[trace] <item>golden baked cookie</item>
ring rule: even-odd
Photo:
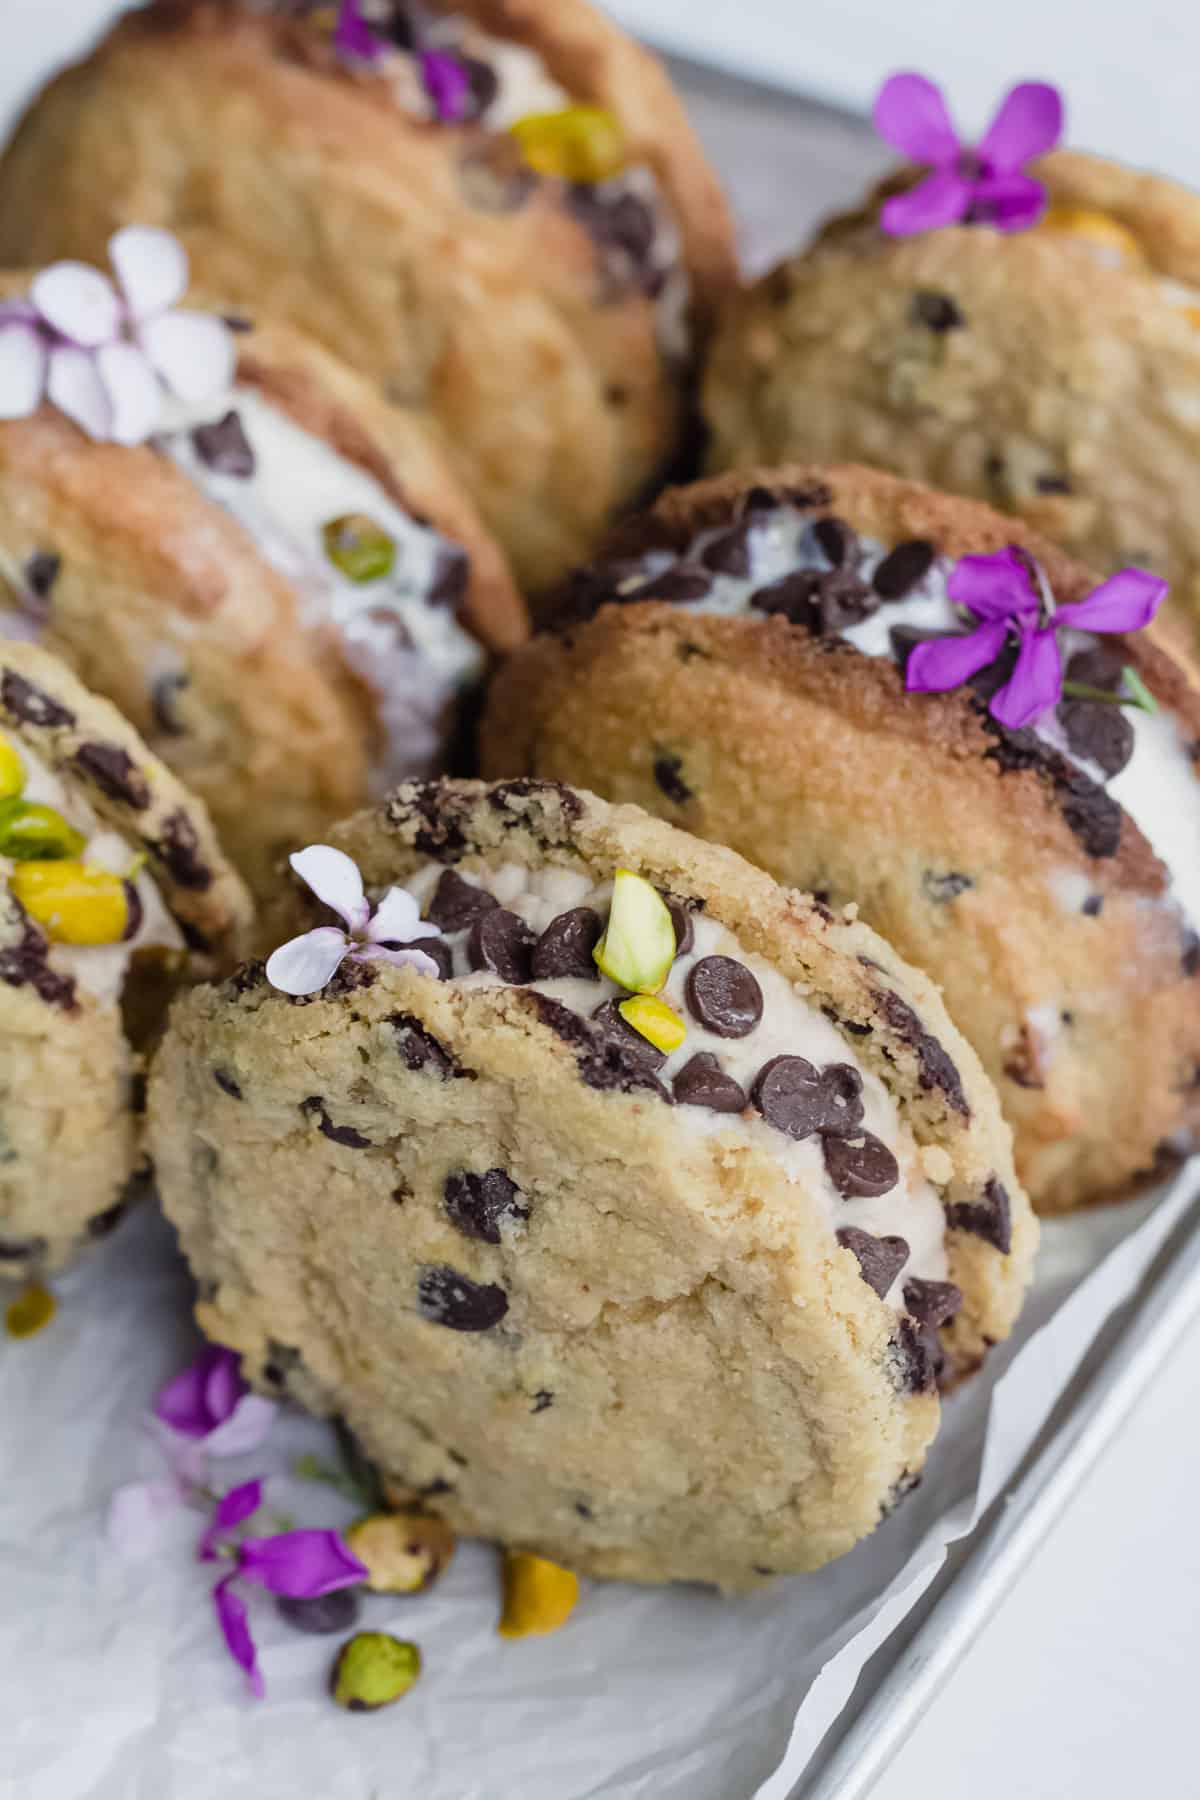
[[[329,34],[337,7],[242,6],[231,0],[162,0],[128,14],[84,62],[60,75],[30,108],[0,167],[0,260],[30,264],[58,255],[97,256],[112,229],[129,221],[168,227],[186,243],[199,285],[227,302],[270,305],[373,378],[387,398],[432,414],[451,458],[527,586],[539,590],[591,549],[610,514],[637,497],[671,456],[679,436],[687,371],[709,314],[737,279],[730,225],[721,193],[660,64],[582,0],[465,0],[457,7],[368,6],[387,52],[378,58],[341,51]],[[422,78],[427,45],[470,85],[448,94]]]
[[[272,922],[279,951],[178,1006],[150,1083],[151,1136],[162,1195],[200,1284],[203,1329],[241,1354],[249,1378],[345,1419],[394,1492],[415,1495],[455,1526],[600,1576],[746,1587],[771,1574],[815,1567],[852,1547],[912,1483],[938,1423],[938,1375],[965,1373],[1011,1328],[1028,1281],[1038,1229],[1012,1171],[1010,1135],[976,1057],[952,1026],[933,987],[868,929],[778,885],[737,857],[646,816],[549,783],[409,783],[302,855]]]
[[[877,221],[881,202],[914,179],[910,171],[883,185],[858,212],[832,221],[805,252],[779,266],[729,307],[706,370],[704,398],[713,470],[804,459],[862,461],[1011,511],[1103,572],[1132,563],[1168,576],[1177,617],[1195,629],[1200,619],[1200,521],[1192,497],[1200,470],[1200,197],[1176,183],[1079,152],[1058,151],[1031,165],[1050,197],[1046,213],[1035,229],[1006,233],[980,225],[961,225],[901,238],[887,236]]]
[[[483,771],[549,776],[643,805],[703,836],[728,844],[785,883],[816,892],[834,908],[850,905],[941,986],[949,1012],[981,1057],[1015,1133],[1017,1168],[1038,1209],[1055,1212],[1119,1194],[1194,1142],[1200,1119],[1200,850],[1200,683],[1164,649],[1154,626],[1120,638],[1078,628],[1057,636],[1072,691],[1020,730],[1003,725],[990,710],[1013,671],[1007,642],[969,684],[941,693],[907,691],[904,664],[917,641],[960,631],[968,616],[951,603],[966,558],[989,558],[984,573],[1015,567],[1034,608],[1080,604],[1097,580],[1024,526],[980,506],[861,468],[796,467],[720,477],[671,493],[615,539],[607,556],[579,573],[559,627],[536,638],[498,678],[483,728]],[[1156,715],[1115,703],[1147,690],[1158,700]]]
[[[0,629],[34,636],[119,707],[148,743],[209,806],[229,853],[256,890],[266,888],[282,855],[399,778],[444,768],[460,726],[460,715],[492,658],[512,648],[527,632],[525,611],[502,556],[417,420],[381,402],[369,383],[299,331],[247,315],[233,318],[237,368],[228,384],[188,404],[164,398],[158,429],[142,443],[96,441],[47,399],[27,417],[0,419]],[[3,309],[31,290],[31,276],[5,276],[0,287],[0,342],[8,334]]]
[[[245,951],[251,915],[248,894],[222,854],[205,808],[188,793],[109,704],[87,691],[55,657],[27,643],[0,641],[0,1281],[42,1273],[60,1266],[80,1243],[115,1226],[139,1161],[141,1130],[138,1085],[142,1057],[161,1025],[168,999],[180,983],[222,973]]]

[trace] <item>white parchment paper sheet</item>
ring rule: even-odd
[[[783,1800],[874,1649],[938,1573],[947,1540],[962,1533],[1009,1479],[1109,1312],[1131,1292],[1187,1203],[1195,1172],[1162,1198],[1047,1225],[1040,1275],[1017,1338],[951,1402],[923,1484],[869,1542],[831,1568],[734,1602],[698,1589],[658,1591],[590,1584],[570,1625],[552,1638],[506,1643],[496,1637],[497,1584],[492,1551],[465,1545],[437,1589],[417,1599],[371,1599],[362,1621],[417,1640],[427,1672],[403,1703],[375,1716],[341,1714],[324,1695],[324,1678],[337,1641],[300,1636],[278,1618],[267,1596],[248,1595],[269,1693],[255,1704],[218,1640],[208,1597],[213,1574],[194,1562],[197,1515],[180,1513],[153,1559],[123,1562],[104,1540],[105,1507],[115,1486],[161,1467],[142,1419],[155,1391],[193,1352],[189,1286],[165,1227],[151,1215],[135,1221],[60,1285],[60,1316],[31,1341],[0,1340],[0,1796],[13,1800],[465,1800]],[[329,1450],[326,1428],[287,1415],[260,1452],[220,1465],[221,1485],[286,1466],[300,1449]],[[335,1493],[282,1476],[270,1480],[267,1499],[305,1524],[344,1524],[354,1510]]]

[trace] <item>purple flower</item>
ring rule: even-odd
[[[279,991],[299,997],[324,989],[346,957],[411,966],[424,974],[438,977],[439,968],[432,958],[419,949],[389,947],[441,936],[439,928],[421,919],[416,899],[403,888],[389,888],[374,913],[366,899],[361,874],[351,858],[333,847],[318,844],[290,856],[291,866],[322,903],[344,918],[346,929],[322,926],[285,943],[273,953],[266,963],[266,977]]]
[[[419,61],[423,83],[432,103],[436,118],[445,124],[460,121],[466,112],[470,93],[470,80],[466,68],[456,57],[443,51],[429,50],[420,52]]]
[[[915,188],[886,200],[879,218],[886,234],[903,237],[965,221],[987,223],[1002,231],[1018,231],[1035,224],[1047,200],[1042,184],[1024,172],[1024,163],[1054,148],[1063,133],[1063,105],[1057,89],[1045,83],[1021,83],[1010,89],[981,142],[973,149],[963,145],[949,117],[941,92],[932,82],[917,73],[901,73],[886,81],[875,102],[872,119],[879,134],[912,162],[929,167],[930,173]]]
[[[241,1376],[238,1355],[225,1347],[210,1345],[161,1391],[154,1405],[155,1416],[180,1436],[196,1441],[199,1448],[211,1455],[229,1456],[259,1447],[277,1414],[274,1402],[251,1393]]]
[[[991,698],[989,709],[999,723],[1013,730],[1030,725],[1060,701],[1063,690],[1062,660],[1057,634],[1063,627],[1098,634],[1133,632],[1151,623],[1168,590],[1168,583],[1132,566],[1116,573],[1080,602],[1056,608],[1037,571],[1043,592],[1035,590],[1033,575],[1036,567],[1024,553],[1011,546],[994,556],[967,556],[960,560],[947,583],[950,600],[968,609],[980,622],[973,631],[920,644],[908,656],[905,687],[914,692],[946,691],[960,686],[995,661],[1014,639],[1018,647],[1014,672]]]
[[[73,260],[56,263],[34,276],[28,298],[0,306],[0,420],[31,417],[45,398],[92,438],[130,445],[144,442],[160,423],[165,389],[187,403],[203,401],[230,384],[236,357],[231,334],[220,318],[176,308],[189,280],[187,256],[181,244],[167,231],[132,225],[116,233],[108,244],[116,285],[98,270]]]
[[[375,32],[363,15],[360,0],[342,0],[333,36],[333,46],[342,55],[370,62],[376,61],[391,48],[387,40]]]
[[[369,1571],[353,1556],[338,1533],[326,1530],[295,1530],[269,1537],[247,1538],[232,1546],[220,1541],[259,1509],[262,1501],[262,1482],[256,1479],[233,1489],[221,1499],[198,1547],[201,1560],[215,1561],[224,1554],[234,1557],[235,1567],[215,1585],[212,1601],[230,1654],[248,1676],[252,1692],[261,1699],[265,1691],[243,1600],[230,1586],[238,1577],[289,1598],[313,1598],[365,1581]]]

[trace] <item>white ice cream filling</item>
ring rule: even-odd
[[[1200,924],[1200,779],[1177,719],[1163,707],[1153,716],[1136,709],[1125,709],[1133,730],[1133,754],[1115,778],[1072,751],[1053,709],[1032,727],[1038,736],[1099,784],[1134,821],[1172,877],[1171,894],[1189,921]],[[799,570],[829,570],[833,565],[812,530],[813,519],[797,507],[782,505],[758,515],[745,540],[750,567],[746,576],[713,572],[711,589],[702,599],[676,602],[682,611],[736,616],[750,612],[753,594]],[[882,601],[870,617],[837,633],[865,655],[894,657],[891,633],[897,627],[946,632],[964,629],[946,588],[955,562],[939,556],[916,586],[899,600]],[[726,526],[699,534],[683,555],[653,550],[643,560],[646,574],[658,576],[678,563],[700,567],[704,550],[730,528]],[[858,536],[860,559],[853,570],[867,585],[890,548],[874,539]],[[1078,651],[1103,647],[1106,639],[1075,630],[1059,634],[1064,664]],[[1055,899],[1077,898],[1082,911],[1090,893],[1055,876]],[[643,578],[631,576],[620,585],[629,591]]]
[[[695,912],[693,947],[676,958],[661,995],[687,1025],[686,1039],[655,1071],[669,1093],[680,1070],[698,1053],[708,1052],[748,1096],[743,1113],[720,1113],[695,1104],[678,1104],[673,1115],[682,1128],[695,1136],[720,1139],[722,1152],[748,1146],[768,1155],[822,1202],[831,1232],[851,1226],[878,1237],[903,1237],[910,1253],[885,1296],[889,1305],[904,1312],[904,1282],[914,1277],[930,1280],[946,1279],[945,1218],[942,1202],[924,1167],[921,1152],[892,1095],[876,1075],[860,1063],[852,1047],[827,1017],[763,957],[745,950],[732,932],[702,912]],[[844,1199],[828,1173],[818,1133],[797,1141],[765,1121],[748,1099],[763,1065],[782,1055],[802,1057],[819,1069],[836,1064],[852,1066],[862,1081],[863,1129],[881,1140],[896,1158],[900,1177],[891,1190],[879,1197]],[[457,871],[463,880],[490,893],[539,936],[561,913],[588,906],[606,921],[611,904],[612,882],[596,884],[587,874],[555,866],[536,871],[511,863],[491,868]],[[762,1019],[745,1037],[720,1036],[703,1026],[687,1004],[687,977],[701,958],[730,956],[753,974],[762,993]],[[546,995],[587,1020],[607,1001],[628,998],[627,992],[598,972],[595,980],[576,977],[530,981],[522,989]],[[502,984],[498,974],[470,967],[466,930],[445,936],[453,958],[451,979],[468,989]],[[405,883],[426,911],[446,868],[431,862]]]
[[[384,747],[373,774],[380,794],[401,778],[428,774],[440,763],[456,700],[463,687],[480,678],[486,661],[482,647],[459,623],[450,604],[433,604],[431,597],[443,556],[459,554],[456,546],[400,508],[370,473],[303,428],[250,387],[239,386],[221,398],[189,410],[175,409],[157,442],[198,487],[242,526],[265,558],[294,587],[306,628],[334,632],[346,662],[376,697]],[[362,514],[387,534],[395,548],[394,566],[386,577],[354,582],[329,559],[322,531],[332,520]],[[215,424],[234,412],[253,456],[253,470],[247,476],[223,471],[198,452],[194,430]]]
[[[11,734],[7,740],[19,755],[26,776],[20,799],[51,808],[85,837],[86,843],[76,859],[123,877],[135,889],[141,905],[141,918],[136,934],[118,943],[92,946],[71,946],[50,941],[48,959],[51,967],[72,979],[103,1006],[118,1003],[134,952],[153,947],[182,949],[185,941],[154,880],[144,868],[133,874],[138,853],[99,818],[83,794],[69,789],[59,775],[22,740]],[[18,863],[0,855],[0,878],[6,883]]]

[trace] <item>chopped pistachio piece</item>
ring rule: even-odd
[[[41,860],[59,860],[77,857],[86,845],[86,838],[57,811],[42,804],[12,798],[0,801],[0,855],[18,861]]]
[[[340,1706],[352,1711],[375,1710],[393,1703],[409,1691],[418,1679],[423,1663],[417,1646],[386,1633],[368,1631],[355,1634],[342,1647],[331,1671],[330,1692]]]
[[[18,864],[9,878],[10,891],[27,913],[55,943],[80,946],[115,944],[123,939],[130,919],[129,895],[126,882],[114,873],[74,860],[31,861]]]
[[[597,106],[575,105],[556,111],[531,114],[516,121],[509,129],[527,165],[541,175],[578,183],[600,183],[619,174],[627,162],[627,147],[621,123],[613,112]]]
[[[325,551],[330,561],[351,581],[357,584],[364,584],[386,578],[395,567],[396,545],[392,537],[367,514],[354,513],[335,518],[324,525],[322,534]]]
[[[574,1573],[548,1560],[526,1552],[508,1551],[505,1556],[503,1609],[498,1627],[499,1635],[509,1638],[549,1634],[561,1628],[572,1614],[578,1599],[578,1578]]]
[[[606,929],[592,954],[602,973],[633,993],[654,994],[661,988],[670,971],[676,952],[675,930],[668,907],[652,884],[629,870],[619,869],[616,873],[610,914]]]
[[[672,1007],[660,998],[643,994],[638,994],[620,1003],[618,1009],[622,1018],[636,1031],[662,1052],[669,1054],[684,1042],[686,1035],[686,1025]]]
[[[5,1321],[8,1334],[15,1338],[26,1338],[35,1335],[51,1322],[56,1312],[56,1302],[52,1293],[41,1284],[33,1284],[9,1304],[6,1310]]]
[[[0,799],[7,799],[19,795],[23,790],[26,778],[24,765],[21,756],[13,744],[5,738],[0,737]]]
[[[445,1522],[433,1516],[411,1513],[377,1513],[358,1522],[344,1534],[351,1551],[369,1571],[365,1585],[373,1591],[387,1593],[417,1593],[431,1586],[451,1560],[455,1547],[454,1533]]]

